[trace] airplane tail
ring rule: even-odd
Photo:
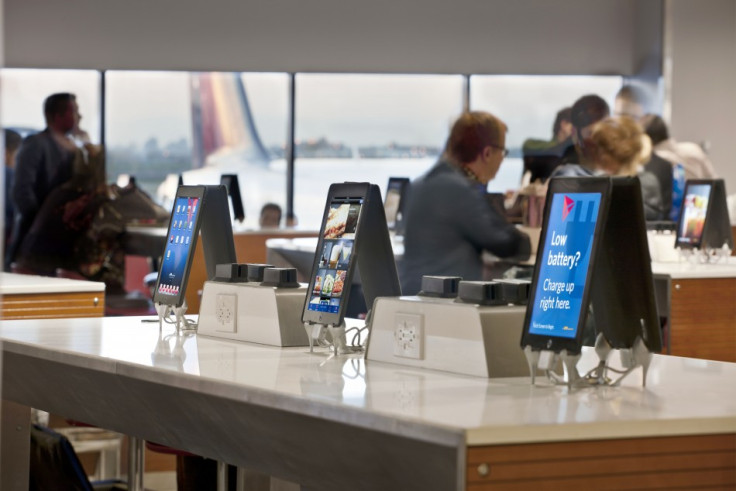
[[[239,73],[203,72],[192,74],[190,83],[193,132],[193,167],[198,168],[207,165],[217,165],[223,162],[257,163],[264,166],[270,161],[270,157],[261,140],[255,125],[242,79]]]

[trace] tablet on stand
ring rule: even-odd
[[[192,324],[183,317],[187,308],[185,295],[197,240],[201,231],[207,278],[214,278],[217,264],[236,262],[234,243],[225,186],[179,186],[174,202],[166,237],[166,244],[162,257],[153,299],[159,316],[160,326],[173,312],[175,316],[177,329],[191,328]]]
[[[327,331],[331,334],[335,353],[350,351],[345,342],[345,313],[353,280],[359,268],[366,305],[371,308],[377,296],[399,296],[401,292],[379,187],[368,183],[344,183],[330,185],[320,230],[319,239],[303,311],[302,318],[310,340],[310,349],[317,343],[325,342]]]

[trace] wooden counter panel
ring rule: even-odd
[[[710,278],[706,279],[673,279],[671,289],[670,333],[671,355],[732,362],[736,362],[736,278]]]
[[[0,296],[0,319],[6,320],[15,319],[67,318],[90,317],[102,317],[104,313],[104,292],[77,292],[75,293],[57,293],[23,294],[4,295]]]
[[[707,486],[726,488],[736,486],[736,434],[634,439],[491,446],[469,448],[467,456],[467,489],[472,490],[565,489],[608,489],[701,488]],[[480,472],[485,464],[487,471],[483,476]]]

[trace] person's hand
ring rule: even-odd
[[[92,143],[88,133],[77,125],[72,129],[71,134],[73,138],[81,142],[86,145]]]

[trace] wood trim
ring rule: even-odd
[[[69,293],[12,294],[0,296],[0,320],[23,319],[62,318],[99,317],[104,316],[104,292],[75,292]]]
[[[467,453],[467,486],[469,490],[564,489],[618,489],[687,488],[711,486],[724,488],[736,486],[736,434],[690,436],[531,444],[470,447]],[[481,473],[484,465],[488,473]]]
[[[672,355],[721,361],[736,362],[736,278],[709,278],[707,279],[673,279],[671,288],[670,327],[670,346]]]

